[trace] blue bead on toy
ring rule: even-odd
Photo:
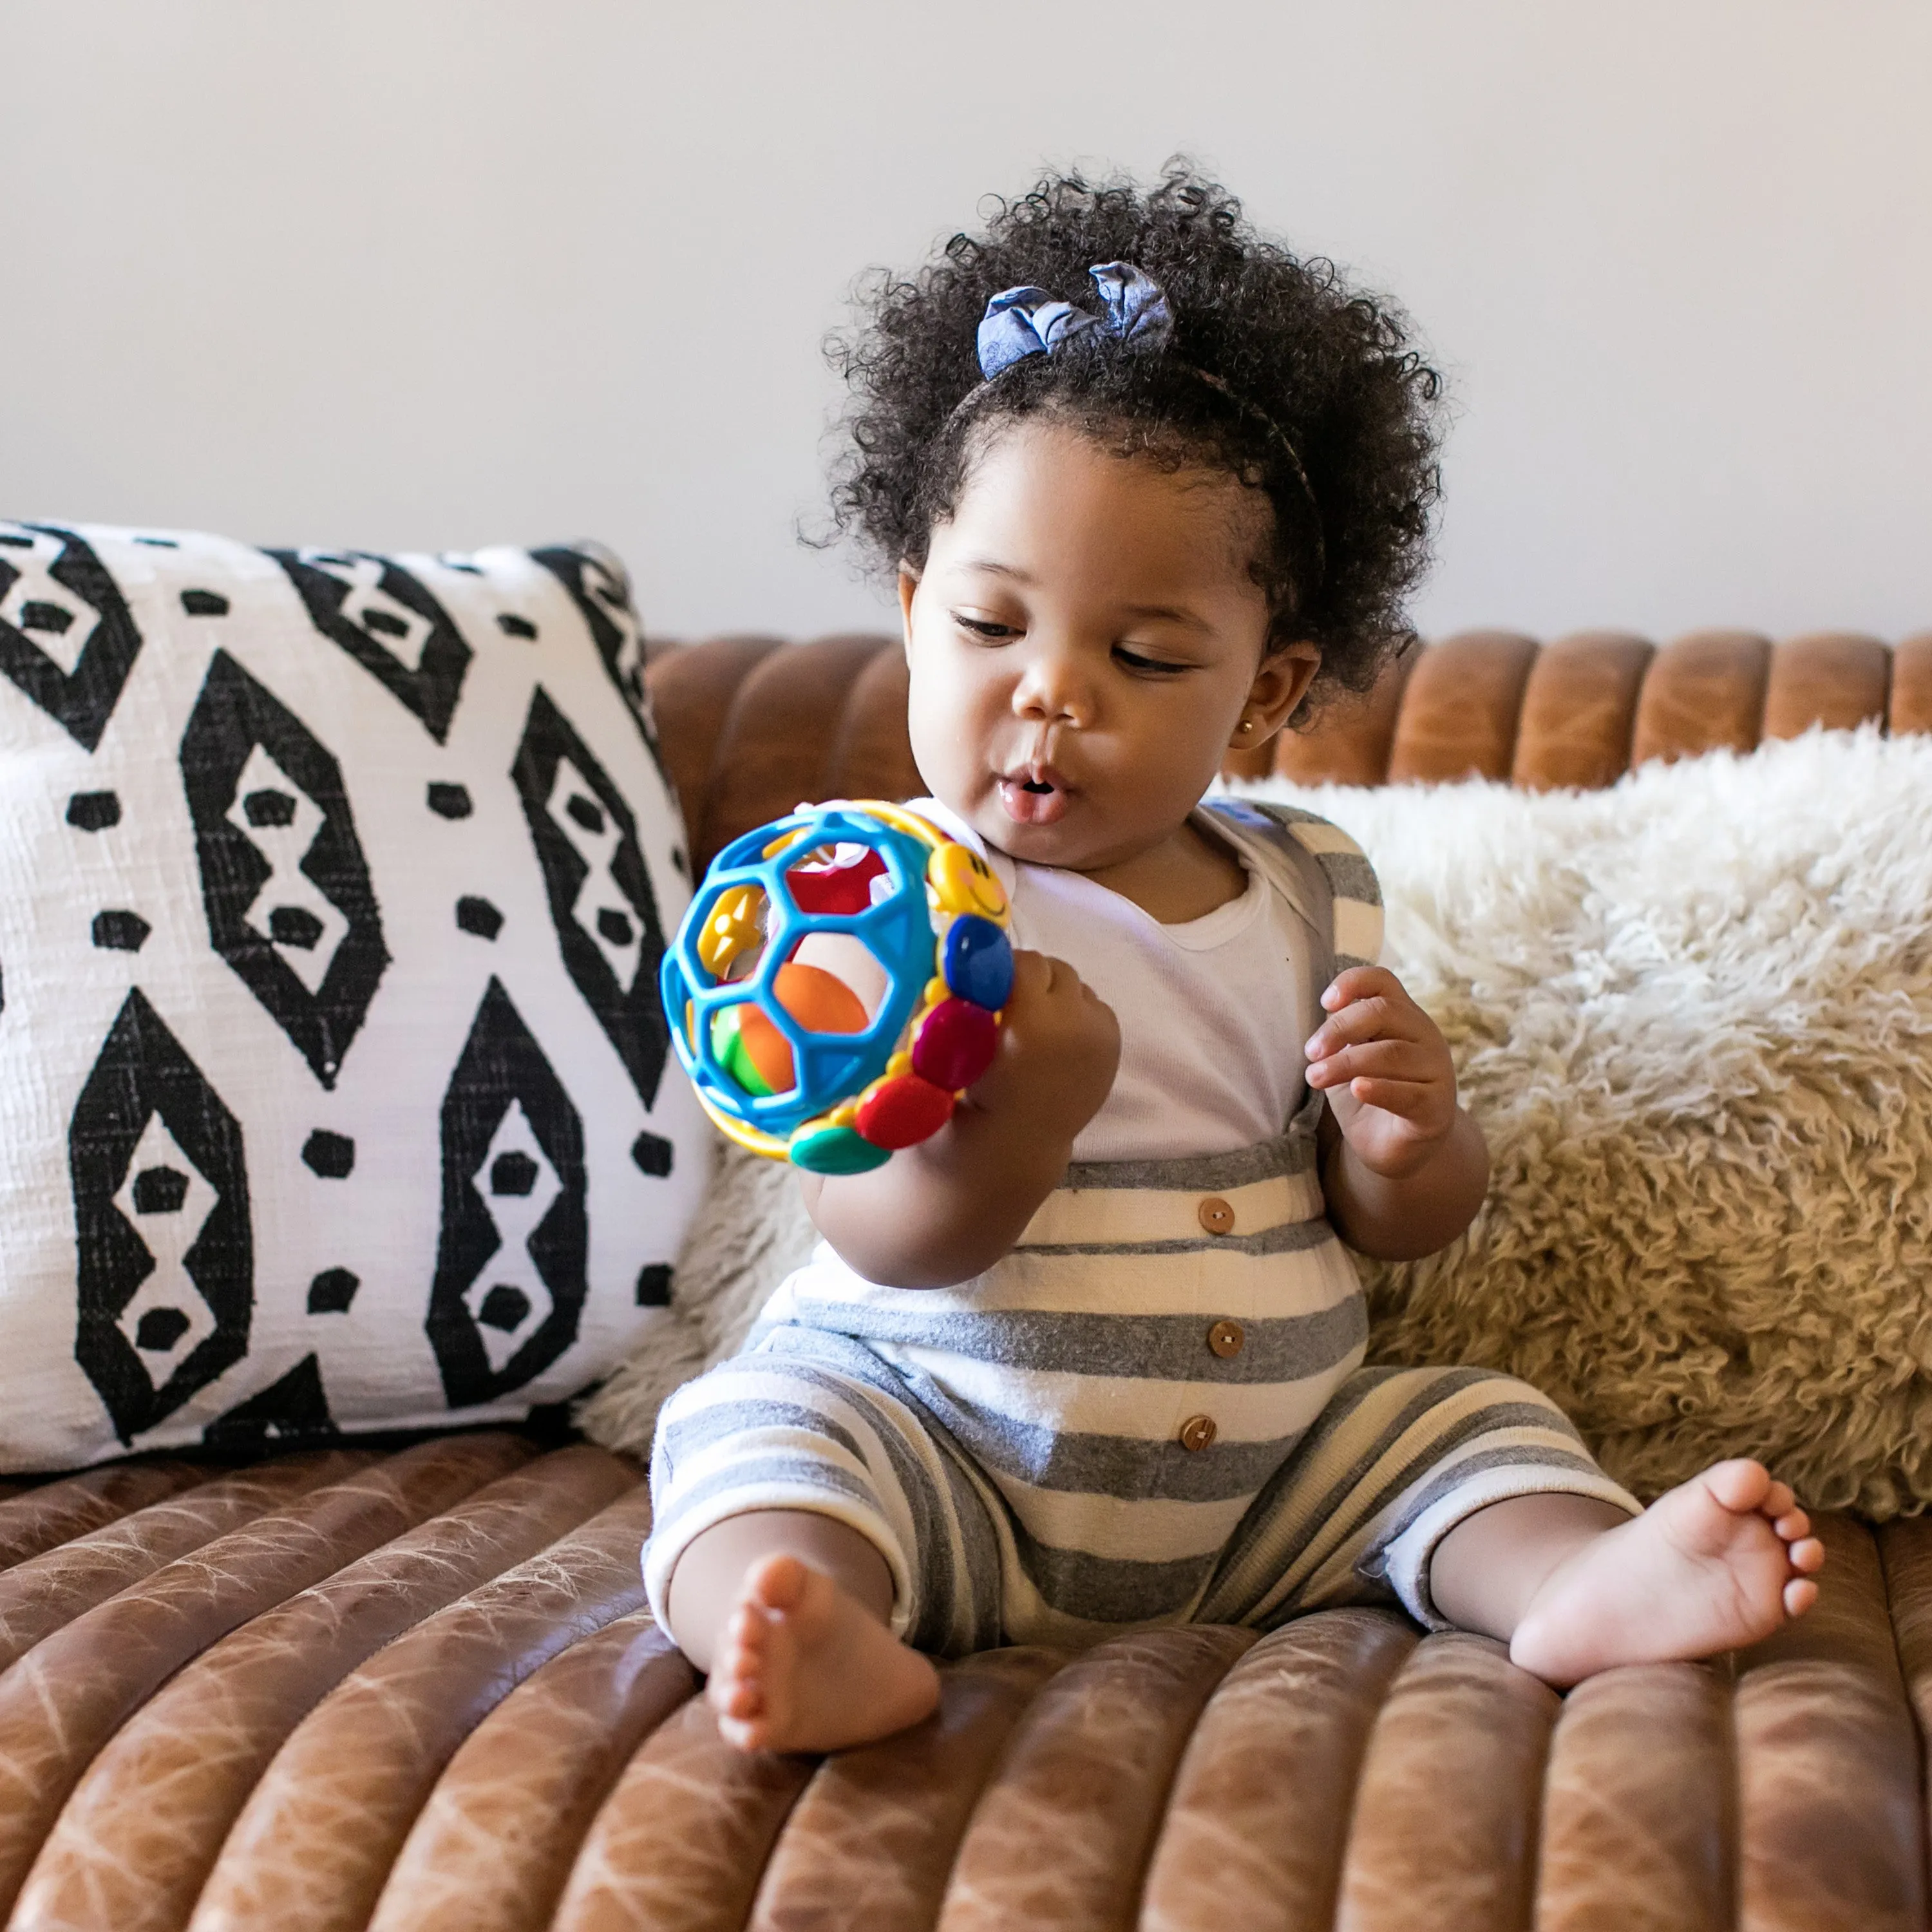
[[[994,922],[972,914],[956,918],[946,936],[943,972],[948,988],[956,996],[995,1012],[1004,1006],[1010,994],[1015,972],[1012,951],[1006,934]]]

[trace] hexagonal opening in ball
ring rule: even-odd
[[[794,903],[802,913],[849,916],[862,914],[891,894],[895,883],[885,858],[874,848],[858,843],[820,842],[792,859],[784,874],[785,886]]]
[[[850,934],[813,933],[800,938],[773,975],[768,995],[804,1033],[820,1036],[855,1035],[867,1030],[890,990],[886,970],[868,946]],[[747,1094],[756,1098],[795,1094],[800,1084],[794,1048],[760,999],[754,998],[718,1009],[712,1022],[712,1051],[718,1064]]]

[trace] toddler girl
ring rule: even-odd
[[[1316,686],[1364,687],[1403,634],[1400,600],[1420,568],[1435,486],[1432,374],[1408,347],[1402,317],[1254,234],[1226,193],[1175,167],[1153,191],[1052,179],[910,281],[885,282],[845,362],[859,395],[840,509],[898,574],[922,813],[988,859],[1012,899],[1018,972],[996,1061],[939,1135],[866,1174],[802,1180],[821,1246],[776,1295],[742,1354],[678,1391],[660,1420],[645,1573],[654,1610],[709,1681],[722,1732],[742,1748],[821,1750],[878,1738],[926,1715],[939,1694],[930,1658],[1014,1641],[1082,1645],[1132,1627],[1201,1619],[1268,1628],[1315,1606],[1393,1598],[1426,1625],[1487,1632],[1554,1684],[1620,1663],[1697,1657],[1754,1640],[1811,1604],[1823,1552],[1789,1489],[1752,1461],[1723,1462],[1642,1512],[1535,1390],[1486,1370],[1364,1369],[1364,1301],[1344,1247],[1391,1259],[1432,1252],[1467,1227],[1485,1192],[1488,1159],[1437,1029],[1382,966],[1374,877],[1346,836],[1307,815],[1200,803],[1228,749],[1264,744]],[[864,992],[868,963],[822,940],[819,957]]]

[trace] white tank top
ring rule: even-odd
[[[1165,1160],[1245,1149],[1278,1136],[1306,1097],[1304,1042],[1316,1029],[1312,962],[1318,942],[1306,917],[1237,853],[1248,878],[1245,892],[1198,920],[1163,926],[1127,898],[1076,872],[1016,861],[987,844],[944,803],[922,797],[908,807],[982,854],[1012,899],[1013,943],[1065,960],[1119,1017],[1122,1039],[1120,1064],[1110,1096],[1075,1142],[1072,1158],[1081,1162]]]

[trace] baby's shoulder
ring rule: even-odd
[[[1211,815],[1216,830],[1246,855],[1329,940],[1336,970],[1378,960],[1382,950],[1382,893],[1372,864],[1361,847],[1342,827],[1303,807],[1274,800],[1223,795],[1204,800],[1202,809]]]
[[[1350,856],[1368,866],[1366,854],[1348,832],[1337,824],[1303,807],[1276,800],[1219,794],[1203,800],[1201,808],[1212,814],[1226,825],[1277,844],[1286,841],[1318,859],[1324,854]],[[1368,882],[1372,886],[1373,875],[1370,868]]]

